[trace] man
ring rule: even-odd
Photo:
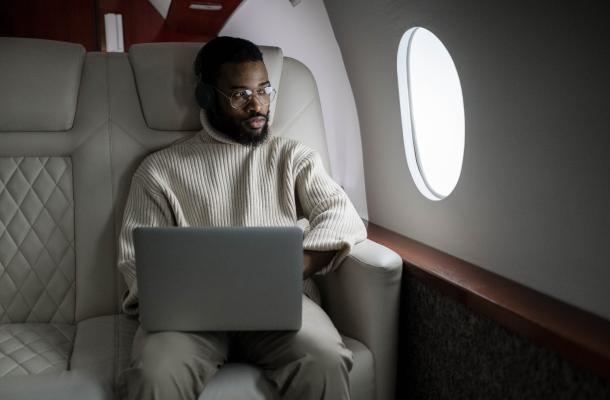
[[[173,145],[146,158],[134,174],[125,211],[119,246],[119,266],[129,287],[122,304],[126,313],[137,314],[137,294],[132,233],[137,226],[295,226],[300,210],[309,220],[310,226],[304,233],[304,259],[303,276],[308,297],[304,295],[302,329],[297,332],[206,332],[196,333],[174,332],[147,333],[140,328],[134,340],[131,366],[123,373],[129,399],[195,399],[216,371],[236,351],[241,360],[260,366],[280,396],[285,399],[349,399],[348,373],[352,365],[352,356],[326,314],[310,297],[316,298],[311,275],[334,269],[347,254],[354,243],[367,237],[364,225],[344,192],[325,172],[319,156],[312,150],[293,140],[269,135],[269,106],[276,93],[270,84],[260,50],[252,43],[242,39],[219,37],[206,44],[198,54],[195,67],[200,82],[197,94],[198,100],[205,109],[201,114],[202,131],[190,139]]]

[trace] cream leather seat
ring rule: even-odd
[[[118,313],[124,285],[116,267],[116,242],[132,173],[144,156],[201,129],[194,97],[193,61],[201,44],[150,44],[133,46],[128,54],[85,53],[79,45],[31,39],[0,38],[0,144],[0,398],[31,398],[36,392],[67,399],[75,391],[84,390],[90,398],[112,398],[117,395],[117,374],[128,363],[130,344],[138,322]],[[338,270],[318,279],[324,306],[355,355],[355,365],[350,375],[353,399],[393,399],[397,345],[398,306],[402,260],[394,253],[368,240],[359,244]],[[283,56],[279,48],[262,47],[272,84],[278,89],[272,133],[297,138],[318,151],[329,166],[320,105],[314,78],[302,63]],[[226,364],[201,394],[200,399],[235,398],[246,399],[269,398],[273,392],[257,368],[242,364]]]
[[[0,194],[0,399],[27,398],[66,399],[83,389],[90,399],[112,398],[119,322],[116,288],[115,247],[113,229],[112,173],[109,144],[106,57],[101,54],[86,54],[81,45],[34,39],[0,38]]]

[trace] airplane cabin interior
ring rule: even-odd
[[[351,359],[342,379],[349,383],[341,396],[332,394],[336,384],[309,372],[296,376],[308,388],[299,395],[270,378],[272,368],[246,359],[227,359],[195,394],[196,399],[341,399],[368,400],[421,399],[610,399],[610,7],[606,1],[521,1],[208,0],[0,0],[0,400],[153,398],[134,395],[129,380],[142,330],[139,317],[122,306],[137,291],[135,275],[118,268],[124,245],[121,232],[135,184],[134,174],[153,156],[192,142],[223,109],[238,113],[236,96],[247,96],[239,107],[262,107],[268,113],[248,125],[254,130],[262,120],[271,137],[305,152],[316,174],[310,181],[295,173],[294,191],[275,196],[292,200],[303,237],[344,232],[350,242],[305,281],[304,318],[317,306]],[[204,106],[196,92],[203,83],[195,60],[205,44],[226,36],[251,41],[260,52],[268,79],[261,87],[227,92],[211,87],[216,105]],[[257,225],[232,208],[244,189],[263,199],[274,199],[264,179],[229,187],[218,207],[244,226]],[[309,205],[316,179],[323,179],[357,219],[322,224],[323,218],[332,218],[332,198]],[[205,188],[217,188],[226,170],[202,171],[193,178]],[[273,207],[272,201],[247,202],[250,216]],[[149,204],[175,203],[160,191],[147,193]],[[167,214],[163,226],[197,227]],[[231,277],[241,287],[261,277],[256,274]],[[157,295],[162,303],[182,294],[178,289]],[[327,328],[304,320],[303,325],[317,334]],[[265,313],[278,313],[286,304],[279,302]],[[223,300],[211,308],[223,315]],[[221,141],[214,146],[248,146]],[[208,217],[202,206],[190,212]],[[168,344],[165,355],[180,352]],[[245,160],[238,171],[251,171]],[[248,296],[236,288],[232,297]],[[311,245],[313,253],[329,250]],[[322,383],[321,395],[310,394]],[[367,233],[355,234],[361,223]],[[298,299],[302,277],[298,268]]]

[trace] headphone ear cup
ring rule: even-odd
[[[216,96],[213,87],[208,84],[202,82],[198,82],[196,89],[196,94],[195,92],[197,102],[201,108],[206,109],[204,110],[209,110],[213,107],[216,100]]]

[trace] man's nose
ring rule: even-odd
[[[248,104],[248,111],[252,112],[253,111],[257,113],[258,113],[262,110],[263,105],[262,101],[258,95],[254,94],[253,94],[250,99],[250,100]]]

